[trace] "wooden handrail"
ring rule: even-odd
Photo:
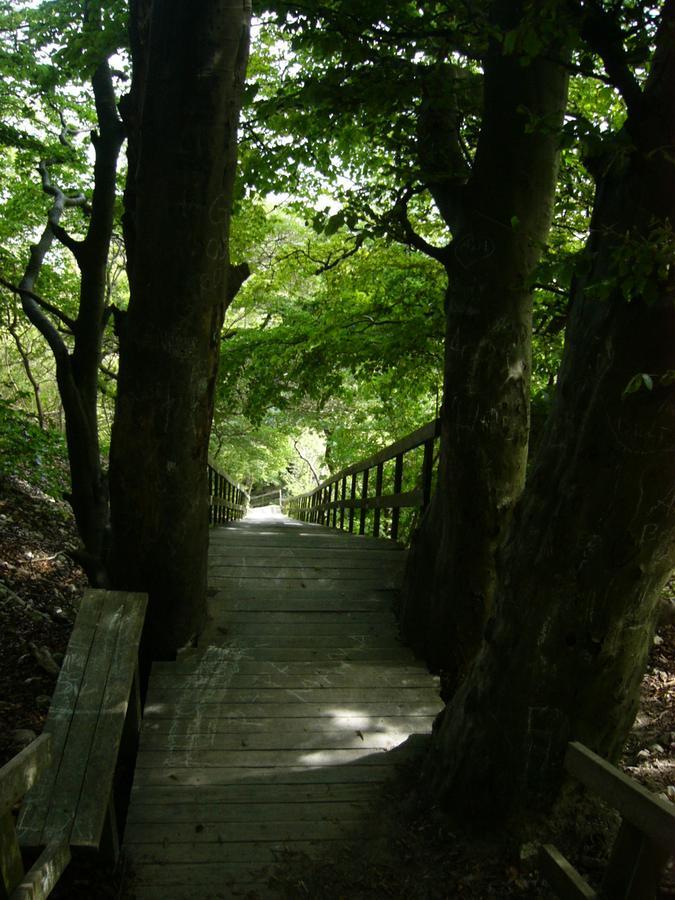
[[[277,488],[258,494],[251,494],[249,501],[250,508],[255,508],[260,506],[275,505],[281,506],[283,503],[283,488],[277,486]],[[259,501],[268,499],[267,498],[274,498],[278,502],[273,503],[271,499],[269,502],[261,503]]]
[[[378,538],[382,529],[382,511],[391,511],[387,536],[393,540],[399,540],[400,509],[413,508],[424,510],[430,501],[434,474],[434,451],[435,443],[440,434],[440,420],[435,420],[367,458],[349,466],[325,481],[312,491],[286,499],[283,506],[287,514],[302,521],[312,522],[353,532],[357,526],[359,534],[366,534],[369,511],[373,511],[372,534]],[[403,491],[405,455],[424,446],[424,458],[413,488]],[[385,493],[384,466],[393,461],[394,467],[391,493]],[[371,469],[375,469],[374,493],[368,495],[374,480],[369,477]],[[361,482],[359,492],[357,488],[358,475]]]
[[[247,492],[224,473],[218,469],[213,461],[209,459],[207,468],[208,476],[209,516],[209,525],[221,524],[240,519],[245,515],[249,504],[250,498]]]

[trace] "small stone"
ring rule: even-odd
[[[652,745],[651,744],[650,749],[652,753],[663,753],[664,749],[660,744],[656,743]]]
[[[659,635],[654,635],[653,642],[653,643],[656,647],[660,646],[664,643],[664,639]]]
[[[12,732],[11,737],[12,745],[19,749],[22,749],[35,740],[37,736],[35,732],[29,729],[19,729]]]
[[[645,748],[645,749],[640,750],[637,755],[637,758],[640,759],[644,760],[650,758],[651,754],[649,750]]]
[[[666,788],[666,794],[669,800],[675,803],[675,785],[668,785]]]

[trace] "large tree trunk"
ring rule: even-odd
[[[132,3],[133,88],[125,117],[129,125],[130,184],[126,196],[130,294],[129,311],[120,324],[120,366],[116,414],[112,437],[110,474],[112,541],[109,565],[113,582],[117,587],[150,591],[148,633],[150,654],[168,658],[198,630],[205,608],[207,536],[207,455],[221,328],[228,292],[229,256],[228,241],[236,158],[237,125],[248,51],[250,11],[249,0],[205,0],[199,4],[172,0]]]
[[[653,633],[659,589],[675,563],[675,488],[672,451],[675,446],[675,278],[671,224],[675,219],[675,168],[672,155],[675,130],[675,3],[666,4],[658,51],[646,89],[630,105],[627,123],[601,168],[584,274],[576,283],[562,369],[552,415],[503,551],[495,613],[476,664],[446,710],[436,734],[429,766],[436,789],[454,806],[490,817],[519,805],[546,807],[555,798],[567,741],[578,738],[606,758],[616,761],[637,709],[639,685]],[[644,372],[652,378],[653,388],[626,393],[627,386]]]
[[[566,99],[567,78],[562,66],[538,58],[525,65],[519,57],[503,55],[501,45],[494,47],[485,62],[484,111],[478,151],[456,220],[447,264],[449,283],[446,305],[444,400],[441,412],[441,446],[437,491],[413,543],[403,591],[402,624],[407,638],[435,669],[444,669],[452,688],[478,650],[496,584],[495,555],[524,482],[529,426],[531,311],[531,275],[548,233],[557,176],[558,134]],[[503,32],[516,24],[518,10],[508,3],[498,23]]]

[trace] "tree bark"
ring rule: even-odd
[[[643,95],[632,98],[626,124],[600,166],[587,255],[574,287],[564,358],[553,411],[508,536],[500,563],[500,586],[486,640],[471,672],[445,711],[435,735],[428,770],[435,789],[455,808],[488,818],[518,808],[546,808],[555,797],[561,780],[563,757],[568,740],[580,740],[606,758],[616,762],[637,710],[640,682],[654,630],[659,590],[675,563],[675,489],[673,479],[673,450],[675,446],[675,280],[672,227],[675,216],[675,167],[672,163],[675,128],[675,4],[670,0],[664,8],[657,53]],[[646,372],[654,386],[626,394],[626,387]]]
[[[413,542],[406,572],[401,615],[404,634],[435,670],[444,670],[446,687],[452,690],[478,651],[487,615],[491,612],[496,580],[496,553],[523,485],[528,449],[531,322],[531,276],[549,230],[556,182],[559,132],[566,99],[567,79],[563,66],[538,58],[526,64],[516,56],[507,56],[497,44],[485,59],[484,98],[481,135],[471,175],[456,200],[448,194],[457,187],[435,184],[434,196],[454,235],[445,262],[449,283],[446,301],[444,400],[441,410],[441,444],[437,490]],[[518,9],[506,3],[496,23],[503,33],[518,22]]]
[[[109,561],[112,582],[120,588],[148,590],[151,596],[147,627],[149,654],[169,659],[198,630],[205,610],[207,531],[207,457],[222,320],[229,297],[229,228],[236,160],[238,117],[247,60],[251,9],[249,0],[211,0],[198,4],[168,0],[140,0],[132,5],[133,84],[124,112],[129,131],[129,182],[125,199],[125,229],[131,297],[128,312],[120,324],[120,366],[110,468],[112,539]]]

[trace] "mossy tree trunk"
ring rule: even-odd
[[[567,741],[580,740],[606,758],[617,760],[637,709],[639,685],[653,634],[659,590],[675,563],[675,274],[672,224],[675,219],[675,4],[670,0],[663,9],[656,54],[647,83],[641,90],[624,69],[628,120],[604,158],[595,160],[597,194],[585,259],[574,286],[564,357],[552,414],[501,553],[495,607],[478,660],[442,715],[427,768],[435,789],[455,807],[488,818],[517,807],[544,808],[556,797]]]
[[[198,628],[205,608],[207,533],[207,455],[222,323],[228,297],[234,293],[229,256],[229,229],[237,151],[237,128],[248,50],[251,8],[249,0],[207,0],[201,3],[137,0],[131,7],[134,75],[131,94],[123,110],[129,131],[129,182],[125,199],[130,301],[128,312],[120,322],[120,369],[110,468],[112,539],[109,567],[113,584],[119,588],[148,590],[151,596],[148,620],[149,652],[155,657],[170,657]]]
[[[566,100],[567,76],[563,66],[542,58],[525,60],[517,54],[505,55],[502,43],[496,41],[485,61],[484,93],[481,134],[471,173],[458,190],[451,176],[432,185],[432,193],[454,236],[451,245],[438,257],[447,270],[444,394],[438,488],[414,541],[406,573],[401,619],[406,637],[434,668],[443,670],[454,685],[479,650],[485,620],[491,609],[496,582],[496,553],[524,483],[528,445],[532,302],[530,281],[550,226],[557,172],[559,135]],[[520,5],[498,4],[494,25],[502,36],[519,24]],[[443,130],[432,120],[429,134],[449,134],[451,122]],[[427,145],[422,161],[428,168],[431,155]]]

